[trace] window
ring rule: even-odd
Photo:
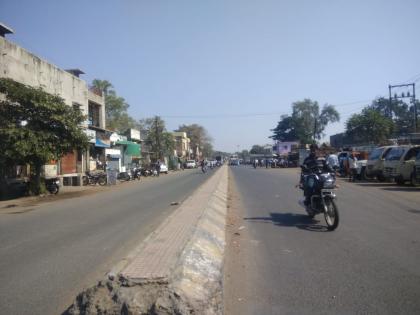
[[[92,102],[89,102],[88,108],[88,112],[89,126],[100,127],[100,105],[96,104]]]
[[[369,160],[378,160],[384,150],[384,148],[378,148],[373,150],[369,157]]]

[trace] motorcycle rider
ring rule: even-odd
[[[333,169],[329,166],[324,158],[318,158],[317,156],[318,146],[315,144],[310,144],[310,153],[305,159],[303,163],[303,168],[301,176],[301,185],[303,185],[304,194],[305,198],[304,202],[305,206],[309,206],[311,201],[312,188],[307,185],[304,174],[305,176],[315,171],[320,170],[328,172],[333,172]]]

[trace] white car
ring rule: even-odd
[[[163,173],[168,174],[168,169],[167,165],[162,163],[160,166],[160,173]]]
[[[196,168],[197,166],[195,161],[193,160],[187,160],[186,163],[186,168]]]

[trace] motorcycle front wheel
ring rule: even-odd
[[[325,208],[324,215],[328,230],[332,231],[336,229],[338,227],[339,221],[339,214],[338,209],[334,200],[332,199],[326,199],[325,202]]]
[[[56,185],[52,185],[48,187],[49,192],[52,194],[57,194],[59,191],[59,187]]]
[[[89,181],[87,176],[83,176],[82,178],[82,182],[83,186],[84,186],[88,185]]]

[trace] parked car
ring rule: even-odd
[[[414,186],[419,186],[420,184],[420,150],[419,150],[416,157],[415,164],[415,165],[411,179],[411,184]]]
[[[161,162],[160,169],[160,173],[163,173],[168,174],[168,166],[166,164],[162,163]]]
[[[188,168],[196,168],[197,166],[195,161],[193,160],[187,160],[186,163],[185,167]]]
[[[366,169],[366,176],[371,178],[375,177],[380,181],[384,181],[385,179],[383,172],[384,170],[384,161],[387,155],[391,150],[393,148],[397,146],[383,146],[381,147],[375,148],[370,154],[367,162]]]
[[[417,155],[420,150],[420,146],[403,145],[405,146],[393,147],[385,159],[384,166],[384,176],[388,178],[393,178],[397,184],[402,184],[407,181],[411,181],[415,166],[416,158]]]

